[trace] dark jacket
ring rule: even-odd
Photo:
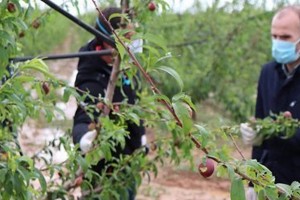
[[[104,97],[111,73],[112,67],[107,65],[99,56],[88,56],[80,58],[78,65],[78,72],[75,83],[75,86],[84,91],[89,91],[89,93],[95,97],[100,97],[98,96]],[[141,146],[141,137],[145,132],[144,126],[138,126],[131,122],[127,121],[127,130],[130,134],[130,138],[125,139],[127,143],[123,153],[130,154],[136,149]],[[120,86],[117,85],[115,89],[113,98],[113,102],[121,102],[126,99],[129,104],[133,104],[137,101],[136,89],[131,86],[133,85],[126,83],[128,84],[119,84]],[[79,105],[74,116],[74,128],[78,124],[88,124],[93,121]],[[80,49],[80,51],[92,51],[96,49],[97,44],[95,40],[92,40]],[[93,101],[89,98],[85,98],[85,104],[96,104],[98,101]],[[80,138],[73,134],[74,141],[78,142]],[[93,116],[97,117],[101,114],[95,111]],[[81,138],[84,133],[80,134]]]
[[[282,64],[271,62],[263,66],[260,76],[258,86],[256,109],[256,118],[264,118],[270,115],[270,113],[274,113],[278,114],[279,112],[290,111],[292,114],[293,118],[300,119],[300,67],[296,68],[293,75],[289,77],[285,74]],[[268,167],[272,172],[276,179],[275,181],[278,182],[289,184],[293,181],[300,181],[300,129],[298,129],[295,135],[289,139],[282,139],[278,137],[274,137],[264,141],[262,145],[254,147],[253,150],[252,157]]]
[[[75,86],[82,90],[89,91],[92,96],[98,97],[100,93],[102,97],[106,96],[104,92],[107,87],[111,72],[112,67],[107,65],[105,61],[104,61],[98,56],[87,56],[80,58],[78,65],[78,73],[75,82]],[[116,86],[113,98],[113,102],[121,102],[126,98],[129,104],[134,104],[137,98],[135,89],[132,88],[131,85],[122,85],[122,87]],[[91,122],[91,120],[85,113],[82,109],[78,108],[74,117],[75,123],[84,122]],[[80,52],[85,51],[94,51],[97,45],[95,40],[92,40],[80,49]],[[86,99],[85,103],[92,103],[90,99]],[[96,84],[98,86],[94,88],[92,83]]]

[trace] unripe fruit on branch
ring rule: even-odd
[[[50,91],[49,84],[47,82],[43,82],[42,84],[42,88],[45,94],[47,95]]]
[[[148,9],[152,12],[156,9],[156,5],[152,0],[148,5]]]
[[[104,103],[100,102],[99,101],[96,105],[96,106],[99,110],[103,110],[104,108]]]
[[[114,105],[113,108],[114,112],[120,112],[120,107],[118,105]]]
[[[6,161],[8,158],[8,153],[4,152],[2,153],[0,153],[0,160],[2,161]]]
[[[40,21],[37,19],[36,19],[31,23],[33,24],[31,24],[33,28],[38,29],[40,26]]]
[[[153,142],[151,144],[150,142],[150,147],[151,151],[155,151],[157,149],[157,145]]]
[[[10,2],[7,4],[7,9],[10,13],[14,13],[16,11],[16,7],[14,3]]]
[[[213,174],[214,170],[214,161],[212,159],[208,158],[206,159],[206,163],[200,163],[198,167],[198,170],[201,175],[206,178],[210,177]]]
[[[182,145],[182,141],[178,139],[174,140],[174,146],[176,147],[180,147]]]
[[[75,180],[74,186],[75,185],[77,187],[78,187],[82,184],[83,180],[82,174],[81,176],[77,177]]]
[[[284,117],[287,118],[292,118],[292,116],[291,112],[287,111],[286,110],[283,114]]]
[[[20,37],[18,38],[23,38],[25,36],[25,32],[23,31],[21,32],[20,32],[18,36]]]

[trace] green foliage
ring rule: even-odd
[[[265,139],[267,139],[273,137],[279,137],[283,139],[288,139],[294,136],[299,125],[300,125],[299,120],[295,119],[290,116],[290,117],[285,116],[285,113],[281,113],[277,115],[275,114],[271,114],[270,116],[263,119],[259,119],[252,121],[249,122],[251,127],[258,132],[258,137]]]
[[[246,199],[245,196],[244,186],[242,180],[239,178],[235,178],[232,180],[231,187],[231,200],[244,200]]]
[[[192,151],[196,148],[204,152],[203,160],[210,158],[217,162],[220,176],[226,172],[232,182],[231,191],[231,199],[245,199],[244,185],[251,181],[260,198],[285,199],[299,197],[299,183],[295,182],[290,186],[275,183],[271,171],[254,160],[239,160],[232,158],[229,145],[236,135],[236,127],[227,127],[210,131],[204,124],[196,124],[191,118],[191,109],[196,110],[192,99],[198,102],[209,97],[221,103],[232,112],[232,116],[237,119],[244,119],[250,112],[254,102],[255,85],[260,65],[269,58],[268,51],[268,22],[272,13],[252,5],[247,2],[235,1],[220,8],[216,0],[212,7],[204,10],[196,3],[194,12],[179,14],[167,13],[167,6],[163,0],[157,0],[158,7],[164,12],[148,12],[145,1],[133,1],[134,7],[139,13],[137,19],[146,22],[137,31],[136,38],[143,38],[145,42],[144,53],[136,55],[143,67],[141,71],[150,90],[141,90],[141,98],[136,105],[130,105],[126,100],[115,103],[120,107],[120,111],[112,110],[112,118],[101,115],[94,127],[98,134],[92,150],[83,157],[78,150],[78,145],[72,146],[70,136],[66,136],[50,142],[43,150],[52,154],[51,146],[67,151],[68,159],[62,163],[54,164],[37,154],[31,158],[19,155],[20,150],[12,134],[29,118],[38,119],[44,116],[50,124],[55,118],[55,112],[63,112],[54,105],[61,98],[65,103],[73,95],[79,103],[86,98],[104,102],[103,98],[91,97],[89,93],[85,93],[80,98],[76,89],[68,86],[50,73],[43,61],[36,59],[22,63],[12,63],[0,88],[0,121],[2,125],[0,132],[0,199],[67,199],[71,189],[80,185],[84,198],[117,199],[128,196],[128,188],[134,192],[141,183],[143,173],[153,172],[157,174],[156,163],[164,163],[167,159],[176,164],[188,159],[193,167]],[[8,58],[17,55],[18,44],[16,40],[19,30],[28,29],[28,20],[36,18],[40,13],[39,9],[34,13],[30,4],[24,0],[25,5],[30,5],[24,10],[17,1],[13,1],[17,6],[17,11],[12,13],[6,10],[7,0],[0,3],[1,44],[0,51],[3,51],[3,66],[8,65]],[[117,148],[123,148],[128,135],[125,122],[139,124],[141,119],[148,126],[161,127],[161,132],[151,144],[151,149],[157,151],[153,157],[145,157],[145,148],[141,147],[131,155],[114,156]],[[138,76],[136,67],[123,50],[124,56],[122,69],[126,71],[132,82]],[[276,130],[292,132],[295,123],[279,117],[284,122]],[[42,39],[48,34],[46,30],[51,30],[51,16],[45,18],[41,26]],[[92,170],[92,165],[97,163],[104,158],[107,164],[100,174]],[[57,173],[61,183],[46,183],[43,171],[48,171],[51,180]],[[101,111],[96,105],[82,106],[89,115]],[[35,169],[36,160],[44,160],[46,167],[41,169]],[[59,34],[66,30],[63,22],[57,26],[63,28],[54,34]],[[41,50],[36,51],[29,47],[27,52],[35,54],[45,49],[41,46]],[[41,187],[35,189],[31,183],[37,179]],[[161,94],[156,86],[156,82],[165,92]],[[63,95],[57,95],[57,89],[63,89]],[[111,102],[106,102],[110,108],[114,108]],[[65,37],[62,33],[57,41]],[[54,22],[59,16],[53,15]],[[76,6],[78,1],[71,1]],[[174,41],[185,44],[174,44]],[[270,122],[261,121],[265,125]],[[24,49],[28,45],[24,42]],[[175,79],[178,84],[173,84]],[[49,44],[49,50],[53,47]]]
[[[13,7],[14,7],[14,11],[9,11],[8,6],[8,1],[1,1],[0,4],[0,60],[0,76],[2,76],[5,70],[5,68],[8,64],[9,62],[9,58],[14,56],[17,55],[18,51],[18,44],[16,41],[17,36],[21,31],[22,30],[27,28],[26,22],[25,24],[23,20],[27,18],[27,14],[31,7],[32,6],[26,2],[28,1],[22,1],[14,0],[10,2]],[[21,2],[22,3],[28,4],[28,8],[24,8],[21,6]]]
[[[38,56],[43,55],[50,54],[57,45],[62,44],[65,40],[68,37],[72,38],[72,34],[73,30],[72,26],[72,22],[58,13],[50,10],[41,10],[35,9],[32,13],[31,17],[26,22],[28,25],[28,29],[24,30],[25,36],[17,40],[21,43],[23,49],[22,54],[28,56]],[[41,24],[36,28],[32,27],[35,22]]]
[[[172,57],[162,63],[171,66],[180,74],[185,86],[184,90],[192,97],[193,101],[198,102],[211,97],[224,105],[225,109],[230,111],[233,118],[237,120],[244,120],[253,112],[256,84],[261,65],[271,59],[270,50],[269,29],[271,17],[273,13],[260,8],[257,4],[255,5],[241,1],[236,1],[231,4],[227,4],[223,6],[219,6],[219,1],[215,1],[212,7],[205,10],[196,5],[193,8],[193,12],[186,12],[179,14],[165,12],[158,16],[151,16],[154,18],[145,25],[145,31],[149,30],[163,37],[172,53]],[[163,75],[158,81],[163,89],[164,93],[170,96],[176,94],[178,91],[177,85],[172,84],[172,80],[167,79]],[[243,9],[236,9],[238,7]]]
[[[57,82],[49,72],[47,66],[40,60],[35,59],[24,63],[19,63],[15,65],[11,65],[11,73],[9,78],[0,86],[0,99],[1,103],[0,112],[1,114],[0,119],[2,124],[0,142],[0,150],[3,159],[0,160],[1,182],[0,195],[1,199],[10,199],[14,197],[18,199],[31,199],[37,195],[45,194],[47,187],[45,179],[39,170],[35,168],[33,159],[28,157],[19,155],[20,150],[18,146],[16,146],[13,135],[19,127],[23,124],[26,119],[31,118],[38,119],[41,115],[45,115],[48,121],[52,121],[55,115],[55,111],[60,111],[54,106],[53,102],[56,100],[52,98],[55,89],[62,84]],[[41,86],[42,80],[45,80],[47,77],[52,89],[46,94]],[[36,192],[31,183],[34,179],[38,179],[41,187],[39,192]]]

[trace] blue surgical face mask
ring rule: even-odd
[[[299,43],[300,39],[295,42],[296,43],[285,41],[279,40],[277,39],[273,39],[272,42],[272,55],[275,60],[279,63],[286,64],[296,61],[300,56],[299,52],[297,52],[296,45]]]

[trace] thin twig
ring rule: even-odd
[[[117,82],[120,69],[120,61],[121,63],[120,57],[118,54],[114,60],[112,71],[110,76],[110,80],[109,80],[105,96],[105,101],[112,103],[113,98],[116,85],[116,81]],[[107,106],[104,106],[104,110],[103,115],[106,116],[109,114],[110,110],[111,109]]]
[[[228,133],[236,149],[244,161],[246,160],[240,149],[236,143],[231,133]]]

